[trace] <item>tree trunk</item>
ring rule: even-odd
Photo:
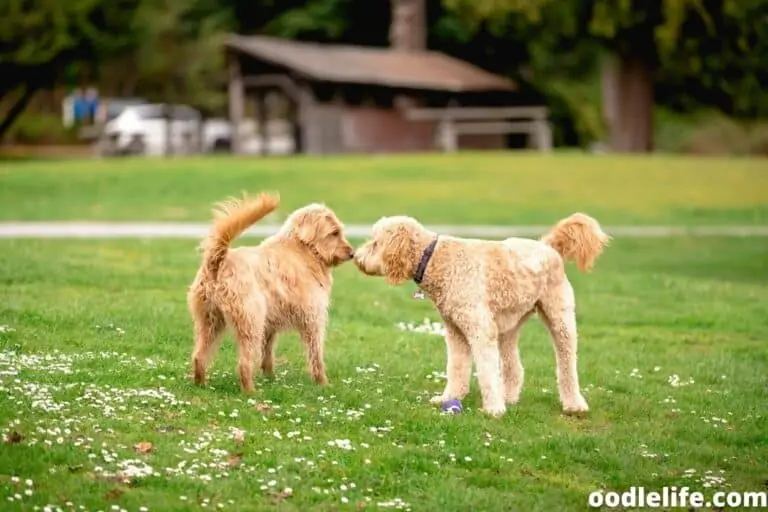
[[[37,87],[27,84],[24,89],[23,93],[12,106],[0,122],[0,142],[18,118],[25,110],[38,89]]]
[[[648,65],[640,59],[624,56],[614,56],[604,60],[602,70],[602,85],[603,113],[607,128],[610,150],[619,153],[647,153],[653,151],[653,119],[654,93],[651,72]]]
[[[427,47],[427,33],[426,0],[390,0],[391,12],[391,18],[389,34],[390,47],[399,51],[413,52],[425,51]],[[405,110],[417,107],[420,103],[415,97],[406,95],[399,95],[394,98],[394,104],[397,109]]]
[[[390,46],[394,49],[405,51],[425,51],[427,46],[426,0],[390,0],[391,8],[391,22],[389,34]]]

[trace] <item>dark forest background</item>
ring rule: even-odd
[[[551,109],[556,145],[584,147],[601,140],[625,151],[642,152],[658,149],[670,151],[768,154],[768,0],[391,0],[14,0],[1,0],[0,13],[0,139],[19,143],[55,143],[71,137],[61,125],[61,99],[77,86],[97,85],[102,96],[141,97],[154,101],[187,103],[211,115],[225,114],[226,91],[222,41],[227,33],[265,34],[304,40],[389,47],[393,9],[425,4],[426,16],[422,23],[406,27],[430,49],[442,51],[513,78],[544,98]]]

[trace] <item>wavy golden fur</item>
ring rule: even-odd
[[[420,286],[435,305],[445,323],[447,356],[447,382],[444,392],[433,398],[432,403],[464,398],[469,390],[472,361],[476,364],[484,412],[497,417],[505,413],[507,404],[517,403],[523,385],[523,371],[518,348],[520,328],[532,314],[538,313],[549,330],[555,350],[559,393],[564,411],[571,413],[588,411],[588,406],[580,391],[576,362],[577,340],[574,291],[565,273],[565,261],[575,261],[580,270],[589,271],[611,239],[591,216],[577,213],[561,221],[539,240],[512,238],[502,241],[490,241],[440,236]],[[398,284],[412,278],[426,248],[438,236],[411,217],[383,217],[373,226],[371,238],[355,251],[355,265],[368,275],[385,277],[390,284]]]
[[[277,232],[257,246],[249,246],[232,249],[229,244],[251,225],[278,207],[279,195],[261,194],[254,199],[232,199],[216,206],[211,234],[202,242],[203,256],[199,270],[189,289],[187,299],[195,330],[195,345],[192,357],[192,367],[195,383],[205,383],[207,367],[218,346],[221,334],[227,325],[233,329],[238,347],[238,368],[241,389],[247,393],[253,390],[254,361],[260,360],[262,372],[269,375],[273,374],[275,341],[278,333],[287,330],[298,330],[305,348],[310,372],[315,382],[323,384],[328,382],[324,361],[325,331],[332,284],[331,269],[353,257],[353,249],[344,236],[342,224],[331,209],[321,204],[310,204],[291,213]]]
[[[212,210],[214,221],[210,234],[201,245],[206,270],[212,277],[216,276],[221,265],[229,250],[230,243],[239,236],[248,228],[279,207],[280,199],[278,194],[271,195],[262,193],[251,201],[245,193],[241,199],[233,198],[217,203]]]

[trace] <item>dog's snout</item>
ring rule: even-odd
[[[351,248],[349,251],[349,257],[350,259],[354,259],[355,255],[355,251],[354,248]]]

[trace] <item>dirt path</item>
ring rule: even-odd
[[[0,238],[201,238],[208,233],[209,225],[203,223],[120,222],[0,222]],[[695,227],[673,226],[604,226],[605,231],[616,237],[653,237],[700,236],[768,237],[768,226],[699,226]],[[433,225],[429,225],[435,232],[458,236],[488,238],[501,238],[515,236],[534,237],[539,236],[548,230],[550,226]],[[256,225],[245,234],[255,236],[265,236],[273,234],[278,227],[274,225]],[[354,238],[368,236],[370,225],[347,225],[347,235]]]

